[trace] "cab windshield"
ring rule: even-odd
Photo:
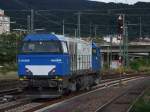
[[[50,41],[38,41],[36,42],[24,42],[22,46],[21,51],[23,53],[62,53],[61,44],[60,42]]]

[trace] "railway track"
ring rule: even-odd
[[[0,91],[0,97],[6,95],[14,94],[19,92],[19,88],[16,88],[12,89]]]
[[[118,78],[116,79],[110,79],[104,80],[98,85],[94,87],[93,88],[91,91],[87,92],[83,91],[71,94],[69,96],[65,96],[61,98],[57,99],[52,99],[49,101],[38,102],[27,98],[22,98],[18,99],[15,101],[8,102],[1,105],[0,106],[0,112],[30,112],[35,111],[39,109],[43,108],[49,105],[54,105],[61,102],[65,102],[67,100],[74,99],[78,97],[80,97],[93,92],[96,91],[98,90],[96,89],[100,89],[100,90],[110,86],[113,86],[118,84],[120,80]],[[125,81],[132,80],[139,77],[134,77],[130,78],[124,78],[121,80]]]
[[[8,79],[10,80],[6,80],[2,79],[4,80],[0,80],[0,98],[7,95],[11,95],[18,94],[20,91],[19,92],[20,88],[19,90],[20,84],[18,80],[14,80]]]
[[[140,96],[139,94],[138,96],[132,103],[126,112],[131,112],[133,108],[136,103],[145,93],[145,92],[149,90],[150,88],[149,87],[146,89],[142,92],[141,92]]]
[[[117,96],[111,99],[107,102],[98,108],[95,112],[130,112],[131,109],[134,103],[132,102],[136,102],[139,97],[142,96],[145,91],[146,90],[148,89],[144,86],[146,85],[140,85],[142,86],[137,86],[133,88],[130,88]]]
[[[63,101],[59,101],[58,103],[51,104],[47,104],[47,105],[51,105],[47,107],[44,106],[46,106],[46,104],[44,104],[43,107],[38,107],[44,109],[40,109],[42,110],[37,110],[38,108],[37,108],[30,110],[28,111],[44,112],[42,111],[47,112],[53,112],[57,111],[64,112],[75,112],[77,111],[82,112],[86,111],[87,112],[92,112],[96,111],[90,106],[94,104],[94,100],[90,98],[92,97],[93,98],[94,96],[95,100],[100,101],[105,99],[101,99],[102,95],[101,97],[98,93],[104,89],[108,87],[108,88],[119,84],[119,80],[116,81],[113,81],[104,83],[99,85],[93,88],[95,88],[95,89],[91,91],[78,95]],[[127,81],[131,81],[139,79],[137,77],[135,78],[130,78],[124,79],[125,83]],[[104,100],[108,100],[104,102],[106,103],[103,102],[105,101],[101,102],[101,105],[107,103],[109,99],[105,98],[107,99]],[[107,97],[108,93],[106,94],[105,92],[105,96]],[[110,98],[113,98],[113,95],[110,97],[109,95]],[[87,110],[87,106],[89,109],[90,110]],[[97,96],[100,98],[99,100],[97,97]],[[121,91],[122,90],[118,91],[121,92]],[[114,96],[118,96],[116,95],[114,95]],[[93,95],[90,94],[95,94]],[[83,98],[83,103],[82,101]],[[99,103],[98,101],[97,104]],[[74,108],[77,107],[76,109]],[[102,93],[104,93],[103,91]],[[86,104],[87,102],[87,105]]]

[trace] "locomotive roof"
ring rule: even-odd
[[[41,40],[48,41],[53,40],[57,41],[60,39],[56,38],[58,37],[53,34],[31,34],[27,35],[24,39],[24,41],[43,41]]]
[[[26,36],[23,41],[67,41],[78,42],[91,43],[86,41],[85,41],[81,39],[74,38],[70,38],[63,35],[49,34],[30,34]]]

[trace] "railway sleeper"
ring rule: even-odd
[[[133,92],[128,93],[131,95],[138,95],[142,92],[137,91],[133,91]]]

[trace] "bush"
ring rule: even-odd
[[[148,70],[150,65],[150,58],[149,57],[147,58],[143,58],[135,59],[131,62],[130,63],[130,68],[137,71],[142,71],[140,70],[144,71],[142,70]]]
[[[12,63],[16,62],[16,58],[17,52],[18,48],[17,50],[18,46],[17,44],[21,39],[21,37],[15,33],[11,33],[13,34],[1,34],[0,37],[0,50],[1,48],[0,57],[0,64],[3,65],[6,63]]]

